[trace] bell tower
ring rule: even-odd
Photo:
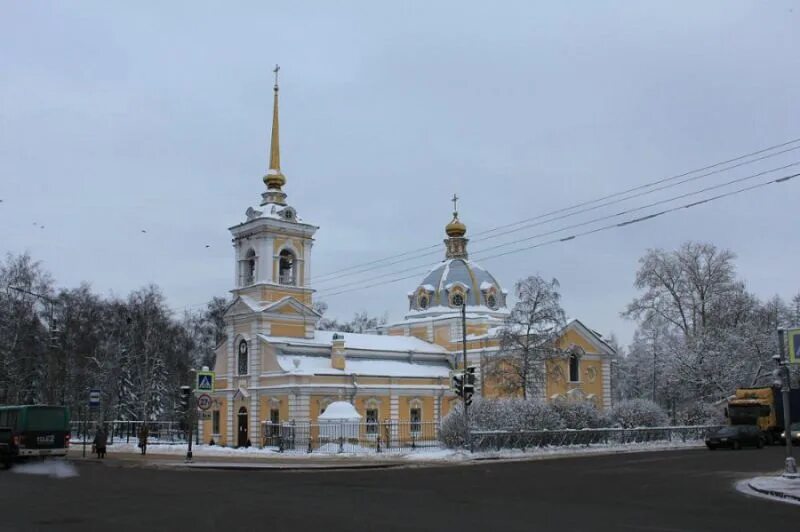
[[[247,208],[245,221],[230,228],[235,256],[235,281],[234,296],[243,296],[254,303],[265,306],[289,296],[306,306],[311,306],[313,290],[309,287],[310,277],[310,261],[313,237],[318,227],[305,222],[298,216],[296,210],[287,203],[283,188],[287,181],[280,167],[278,73],[280,69],[276,64],[273,103],[273,116],[268,170],[263,178],[266,189],[257,208]]]

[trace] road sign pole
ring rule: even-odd
[[[86,450],[87,428],[87,421],[88,411],[84,406],[83,423],[83,430],[82,453],[82,457],[85,458],[86,456]]]
[[[187,414],[189,418],[188,439],[188,445],[186,457],[186,462],[191,463],[193,458],[192,447],[192,439],[193,419],[194,417],[192,412],[195,407],[192,403],[192,397],[191,394],[188,401],[189,405]]]
[[[461,308],[462,322],[462,343],[463,365],[462,381],[465,386],[466,384],[467,372],[467,362],[466,311],[466,299],[465,297]],[[470,433],[470,425],[468,411],[468,406],[469,406],[466,393],[462,393],[463,406],[465,422],[465,442],[472,452],[472,445]]]
[[[789,478],[798,478],[798,472],[796,462],[792,454],[791,427],[791,406],[790,402],[791,376],[789,369],[789,360],[786,355],[786,351],[784,348],[784,329],[778,329],[778,349],[780,357],[778,361],[782,384],[781,391],[782,395],[784,424],[785,446],[786,451],[785,466],[783,476]]]

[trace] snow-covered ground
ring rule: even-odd
[[[780,476],[762,476],[738,482],[736,486],[738,491],[750,495],[800,506],[800,478],[791,479]]]
[[[49,476],[53,478],[68,478],[78,476],[78,470],[70,463],[61,459],[52,459],[41,462],[27,463],[12,466],[11,471],[16,474],[23,474]]]
[[[441,447],[431,447],[390,451],[378,453],[372,448],[349,446],[345,448],[346,452],[338,453],[338,444],[329,444],[323,448],[312,453],[296,450],[279,453],[276,448],[234,448],[218,446],[193,445],[193,457],[197,459],[219,457],[264,458],[268,457],[299,460],[310,459],[319,460],[349,458],[357,458],[363,460],[376,460],[439,461],[452,462],[494,459],[527,459],[539,457],[550,457],[607,453],[652,451],[695,448],[702,447],[703,443],[699,441],[679,442],[668,441],[624,444],[596,444],[588,446],[559,446],[530,448],[525,450],[517,449],[503,449],[495,451],[484,451],[472,453],[466,450]],[[147,454],[157,455],[186,456],[187,445],[148,445]],[[108,447],[108,454],[127,453],[140,453],[137,445],[120,443]]]

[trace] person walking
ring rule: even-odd
[[[107,444],[107,436],[102,426],[97,430],[93,443],[93,448],[96,453],[98,458],[101,459],[105,457]]]
[[[146,424],[143,424],[138,436],[139,442],[139,446],[141,450],[141,454],[144,455],[146,454],[147,441],[149,433],[148,429]]]

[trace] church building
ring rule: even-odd
[[[439,422],[459,398],[450,389],[450,372],[462,366],[462,306],[466,305],[466,333],[468,365],[476,366],[477,379],[476,394],[492,397],[502,395],[501,387],[480,375],[488,360],[498,355],[499,343],[498,333],[509,311],[506,292],[490,272],[468,259],[466,229],[455,210],[452,221],[445,227],[444,260],[429,272],[407,297],[408,312],[400,322],[380,327],[374,334],[340,333],[315,329],[321,315],[314,310],[311,268],[313,242],[318,227],[303,219],[288,202],[284,190],[287,180],[280,168],[278,86],[276,78],[269,165],[259,206],[247,208],[244,220],[231,228],[235,261],[233,300],[225,314],[226,340],[216,349],[216,384],[210,418],[199,423],[200,438],[226,446],[263,445],[265,422],[315,422],[331,402],[350,401],[364,421]],[[610,405],[609,359],[614,350],[595,332],[573,319],[562,332],[559,346],[575,348],[571,357],[548,362],[547,380],[541,399],[588,400],[605,409]]]

